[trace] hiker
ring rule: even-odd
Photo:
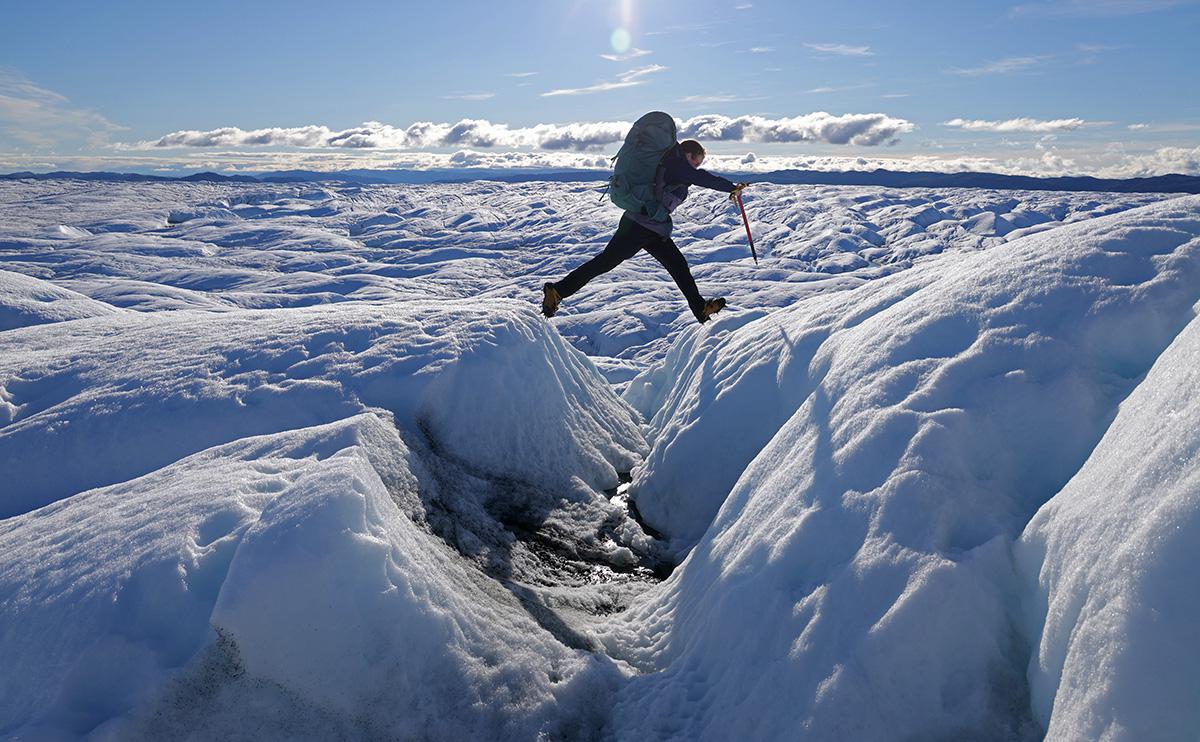
[[[706,152],[697,140],[685,140],[670,147],[659,161],[654,177],[653,192],[658,208],[651,211],[644,205],[637,211],[626,209],[615,233],[601,253],[574,270],[561,281],[544,283],[542,309],[546,318],[554,315],[562,299],[571,296],[594,278],[611,270],[644,249],[665,267],[682,292],[698,322],[703,323],[727,305],[724,298],[705,299],[701,296],[684,256],[670,237],[672,226],[670,214],[687,198],[689,184],[729,193],[732,200],[747,184],[737,184],[701,169]],[[672,142],[674,138],[673,119],[670,128]]]

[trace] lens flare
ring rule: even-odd
[[[631,38],[629,32],[623,28],[617,28],[612,33],[610,40],[611,45],[614,51],[619,54],[623,54],[628,51],[631,45]]]

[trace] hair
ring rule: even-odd
[[[689,154],[695,156],[705,156],[705,150],[699,142],[693,139],[689,139],[680,142],[679,145],[681,149],[685,154]]]

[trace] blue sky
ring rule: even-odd
[[[1200,171],[1200,84],[1197,79],[1200,3],[1195,0],[1033,0],[1029,2],[776,2],[764,0],[547,0],[540,2],[353,3],[207,2],[6,3],[0,34],[0,169],[260,169],[302,167],[594,164],[616,148],[622,125],[648,110],[668,110],[705,142],[718,163],[746,166],[969,168],[1049,174],[1069,172],[1126,175]]]

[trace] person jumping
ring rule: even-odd
[[[669,131],[669,141],[674,142],[674,121],[667,114],[653,113],[645,116],[636,123],[617,157],[616,171],[610,184],[612,200],[625,209],[615,233],[602,252],[571,272],[561,281],[544,283],[542,311],[546,317],[553,317],[563,299],[571,296],[596,277],[611,270],[643,249],[665,267],[683,294],[698,322],[703,323],[726,306],[725,298],[704,299],[700,293],[684,256],[670,237],[672,229],[671,213],[686,199],[690,184],[727,193],[732,200],[747,184],[737,184],[701,169],[706,153],[700,142],[691,139],[672,144],[658,160],[651,184],[631,183],[622,162],[632,145],[641,147],[628,158],[641,156],[643,172],[648,155],[656,154],[652,137],[658,135],[660,144]],[[638,129],[647,125],[659,125],[660,131],[649,135]]]

